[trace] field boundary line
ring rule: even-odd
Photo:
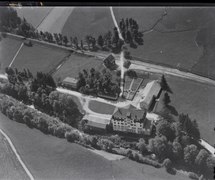
[[[11,67],[13,63],[17,56],[24,44],[23,41],[22,43],[17,51],[10,64],[9,63],[9,67]]]
[[[34,180],[34,177],[33,176],[28,169],[24,163],[16,150],[16,149],[9,137],[6,135],[2,129],[0,129],[0,133],[6,138],[9,144],[16,156],[18,160],[27,174],[31,180]]]

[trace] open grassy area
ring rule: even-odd
[[[144,45],[137,48],[138,49],[129,48],[132,55],[154,63],[157,63],[187,70],[197,74],[215,78],[215,74],[213,70],[215,66],[214,61],[215,53],[214,55],[215,50],[213,34],[215,29],[215,22],[214,18],[215,13],[214,8],[207,7],[203,8],[199,7],[168,7],[165,9],[160,7],[152,8],[121,8],[115,7],[114,10],[118,23],[121,18],[132,17],[137,21],[142,31],[148,30],[154,26],[155,24],[154,31],[149,32],[145,32],[143,39],[144,39]],[[202,31],[201,34],[198,32]],[[162,14],[163,18],[161,19]]]
[[[108,104],[92,100],[92,101],[89,102],[89,109],[97,113],[106,114],[113,114],[115,107],[115,106]]]
[[[174,94],[170,95],[171,101],[170,105],[174,106],[177,109],[178,113],[188,113],[192,119],[196,119],[198,123],[200,131],[202,138],[209,142],[211,145],[215,144],[214,134],[215,120],[214,122],[215,113],[214,109],[215,105],[215,87],[213,86],[209,86],[195,82],[174,77],[167,77],[167,80]]]
[[[24,45],[21,49],[13,64],[12,63],[12,67],[17,68],[21,70],[24,68],[29,68],[30,71],[34,74],[39,71],[41,71],[47,73],[57,66],[60,61],[69,54],[69,51],[63,50],[59,48],[49,46],[32,42],[33,44],[33,46],[31,47]]]
[[[7,37],[6,38],[2,38],[0,42],[0,72],[3,73],[4,73],[5,67],[8,67],[17,51],[19,48],[22,42],[13,38]]]
[[[22,18],[24,17],[26,20],[28,22],[34,27],[36,28],[43,20],[49,13],[52,9],[52,7],[24,7],[20,8],[14,7],[16,10],[19,17]]]
[[[29,178],[26,173],[22,167],[20,163],[17,159],[9,144],[2,134],[0,132],[0,173],[1,179],[21,179],[25,180],[29,179]]]
[[[113,175],[118,180],[128,180],[132,179],[137,180],[147,179],[160,180],[170,180],[174,179],[179,180],[189,180],[186,176],[178,174],[174,175],[167,174],[164,169],[157,169],[153,167],[137,163],[127,159],[116,161],[109,161],[78,145],[77,144],[69,143],[66,140],[57,138],[49,135],[46,135],[35,129],[31,129],[25,125],[10,120],[0,113],[0,123],[1,127],[11,139],[21,157],[33,175],[35,179],[55,179],[94,180],[104,179],[105,180],[112,179]]]
[[[109,7],[75,7],[75,8],[69,17],[64,26],[62,32],[62,34],[73,37],[77,36],[79,40],[85,40],[85,36],[87,35],[91,35],[97,38],[99,36],[98,35],[106,33],[109,30],[113,31],[112,30],[114,26],[114,25]]]
[[[85,55],[76,54],[72,54],[68,60],[64,63],[54,75],[54,78],[58,78],[60,77],[62,81],[65,77],[69,76],[70,77],[78,77],[79,72],[80,72],[84,69],[89,70],[92,68],[99,70],[104,67],[103,66],[102,63],[103,63],[102,60],[97,59],[94,57],[89,57]]]

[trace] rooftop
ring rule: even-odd
[[[87,114],[82,118],[85,120],[87,120],[87,125],[98,128],[105,129],[106,127],[106,125],[110,124],[111,115],[109,119],[108,118],[104,118],[100,117]]]
[[[161,89],[160,83],[159,85],[158,81],[154,80],[154,81],[149,82],[144,89],[141,95],[142,97],[141,103],[142,101],[143,103],[143,101],[148,104],[150,103],[152,98],[154,97],[152,96],[158,96],[159,93]]]
[[[79,81],[75,78],[70,77],[66,77],[63,81],[63,83],[69,83],[73,84],[78,82]]]
[[[116,108],[116,110],[114,112],[113,116],[119,118],[119,119],[123,118],[122,119],[127,117],[128,115],[132,118],[130,119],[136,119],[138,121],[144,117],[146,112],[145,110],[135,109],[137,108],[132,105],[129,105],[128,108]]]

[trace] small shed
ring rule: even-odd
[[[68,77],[66,77],[62,82],[62,86],[68,88],[77,90],[75,89],[77,89],[77,85],[78,81],[76,78]]]

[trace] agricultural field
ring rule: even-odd
[[[99,70],[104,67],[103,66],[102,63],[103,63],[102,60],[97,59],[94,57],[89,57],[85,55],[77,54],[71,54],[71,55],[67,61],[59,68],[57,72],[53,75],[55,79],[59,79],[60,78],[62,80],[67,77],[78,77],[79,72],[80,72],[84,69],[89,70],[92,68]]]
[[[89,109],[97,113],[106,114],[113,114],[114,110],[115,110],[115,106],[108,104],[96,101],[93,101],[93,100],[89,102]]]
[[[105,179],[112,179],[113,175],[117,180],[128,180],[133,179],[138,180],[142,180],[143,178],[157,180],[172,180],[173,178],[177,180],[188,180],[189,178],[181,174],[171,175],[165,172],[165,168],[159,169],[132,161],[128,159],[125,159],[117,161],[110,161],[76,144],[67,142],[66,140],[43,134],[43,133],[35,129],[29,129],[26,125],[10,120],[0,113],[0,126],[11,139],[20,155],[23,160],[31,172],[35,179],[62,179],[62,177],[65,179],[91,179],[96,180]]]
[[[24,17],[28,23],[29,22],[33,27],[37,28],[39,24],[43,21],[53,8],[51,7],[34,7],[30,8],[26,7],[14,7],[16,10],[19,17],[22,18]]]
[[[34,74],[36,74],[36,72],[41,71],[47,73],[57,66],[63,59],[65,57],[69,55],[69,51],[58,48],[51,46],[40,44],[39,44],[32,42],[33,44],[33,46],[31,47],[24,45],[21,49],[15,60],[12,65],[12,67],[22,70],[24,68],[29,68],[30,71]]]
[[[73,37],[78,36],[76,37],[80,40],[85,40],[85,36],[87,35],[91,35],[97,38],[98,36],[108,32],[108,30],[112,30],[114,28],[114,24],[112,19],[111,14],[109,7],[75,7],[75,8],[71,14],[68,18],[62,30],[62,34],[67,35],[68,37],[72,36]]]
[[[17,158],[11,148],[5,137],[1,134],[0,135],[0,171],[1,179],[21,179],[25,180],[29,179],[29,178],[20,163],[17,159]]]
[[[8,67],[17,51],[21,45],[22,42],[19,40],[13,39],[15,38],[5,37],[7,38],[2,38],[0,41],[0,73],[4,73],[5,68]]]
[[[140,58],[144,61],[170,66],[174,68],[178,68],[183,70],[187,70],[200,75],[207,76],[211,78],[215,78],[215,75],[213,70],[215,65],[213,60],[215,56],[215,50],[213,34],[215,29],[214,22],[215,22],[214,17],[215,13],[213,8],[192,8],[182,8],[178,7],[156,8],[151,9],[147,7],[148,8],[114,8],[114,12],[118,22],[122,18],[131,17],[135,19],[144,33],[144,45],[137,48],[138,49],[129,48],[132,55]],[[149,18],[142,18],[147,17]]]

